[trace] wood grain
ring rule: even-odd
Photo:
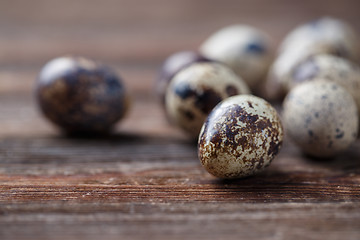
[[[223,181],[210,176],[201,166],[197,157],[196,143],[189,141],[184,134],[167,123],[163,111],[152,91],[159,65],[168,54],[183,49],[195,49],[214,30],[235,22],[244,22],[266,30],[273,38],[274,47],[289,30],[301,22],[323,15],[333,15],[347,20],[355,29],[360,30],[359,2],[355,0],[300,1],[270,0],[266,1],[202,0],[197,1],[163,0],[135,1],[126,0],[60,1],[35,0],[30,2],[14,1],[0,1],[0,240],[42,239],[105,239],[344,239],[360,239],[360,140],[336,159],[316,160],[304,156],[287,138],[280,154],[266,171],[256,176],[240,180]],[[132,107],[126,119],[117,125],[114,134],[100,138],[70,138],[62,135],[39,114],[32,93],[37,75],[42,65],[50,58],[69,53],[89,56],[112,65],[122,76],[132,96]]]
[[[317,161],[304,158],[288,140],[280,155],[265,172],[254,177],[241,180],[223,181],[213,178],[202,169],[196,155],[196,145],[177,132],[169,135],[156,135],[143,129],[144,133],[139,133],[125,129],[120,125],[116,134],[100,139],[67,138],[56,133],[52,128],[35,133],[9,135],[0,141],[1,164],[0,173],[0,239],[31,239],[34,235],[39,239],[97,239],[101,237],[108,239],[123,238],[128,239],[152,237],[158,239],[214,239],[225,238],[234,239],[240,236],[259,239],[286,239],[291,238],[322,239],[325,234],[330,239],[337,239],[345,235],[349,239],[355,239],[359,236],[360,200],[360,148],[358,143],[345,154],[336,159],[327,161]],[[10,99],[12,103],[26,107],[30,104],[30,100],[24,97],[19,100]],[[155,109],[159,107],[156,101],[144,98],[139,105],[146,102]],[[38,122],[37,115],[33,114],[34,119],[28,119],[29,122]],[[162,114],[157,114],[158,121],[162,122]]]

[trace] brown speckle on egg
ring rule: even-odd
[[[218,104],[208,117],[202,128],[199,138],[198,145],[198,152],[200,161],[207,171],[213,175],[220,178],[239,178],[252,175],[266,168],[278,153],[281,147],[283,138],[283,131],[279,116],[274,108],[263,99],[250,95],[241,95],[231,97]]]

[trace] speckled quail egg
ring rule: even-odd
[[[288,91],[289,90],[301,83],[308,81],[319,80],[317,79],[325,80],[337,83],[346,89],[354,98],[359,111],[360,109],[360,67],[354,63],[346,59],[331,55],[325,54],[321,54],[309,58],[305,60],[300,63],[292,70],[288,87]]]
[[[321,54],[326,54],[337,55],[337,51],[336,46],[332,47],[333,46],[317,46],[309,47],[304,43],[299,42],[299,44],[295,48],[282,52],[275,60],[271,66],[268,75],[267,79],[265,84],[270,88],[266,91],[270,92],[275,91],[275,93],[272,93],[273,98],[281,98],[286,95],[289,83],[291,80],[291,73],[296,66],[306,59]],[[270,89],[275,85],[278,89]]]
[[[269,37],[264,33],[250,26],[238,24],[240,25],[232,25],[219,30],[209,37],[200,47],[200,52],[207,57],[224,63],[227,65],[247,83],[251,90],[255,90],[258,84],[265,76],[271,61],[271,55]]]
[[[351,94],[342,87],[336,83],[325,81],[317,80],[304,83],[292,89],[284,100],[283,121],[285,129],[290,138],[300,147],[302,151],[311,156],[318,157],[331,157],[348,148],[352,142],[356,141],[358,130],[358,114],[355,102]]]
[[[193,63],[200,62],[211,62],[212,60],[201,55],[200,53],[192,51],[181,51],[173,54],[166,59],[162,65],[159,76],[156,80],[156,92],[159,97],[162,104],[165,105],[165,96],[166,90],[173,76],[182,69],[189,65]]]
[[[251,95],[241,95],[227,98],[215,107],[208,117],[201,130],[198,142],[198,155],[201,162],[205,169],[214,176],[221,178],[239,178],[253,175],[265,169],[271,162],[278,153],[282,145],[283,137],[283,128],[279,117],[275,109],[266,101],[258,97]]]
[[[353,31],[349,25],[340,20],[324,17],[305,24],[298,27],[287,35],[280,47],[278,55],[270,68],[265,84],[266,85],[265,94],[269,99],[281,99],[287,94],[287,85],[289,84],[291,72],[295,66],[305,59],[318,54],[329,54],[345,58],[356,61],[360,58],[359,50],[360,46],[357,34]]]
[[[331,47],[336,55],[353,60],[359,60],[360,50],[360,45],[357,33],[352,28],[349,24],[339,19],[328,17],[323,17],[318,19],[317,19],[301,25],[296,28],[288,34],[282,43],[279,50],[281,53],[297,47],[299,44],[303,44],[310,48],[324,47],[327,48]]]
[[[175,75],[171,81],[166,93],[166,108],[167,114],[172,122],[193,137],[197,138],[200,131],[201,127],[207,116],[216,105],[217,104],[224,99],[234,95],[248,93],[250,92],[245,82],[240,78],[230,69],[226,66],[222,64],[214,62],[210,63],[195,63],[183,69]]]
[[[109,68],[101,64],[82,57],[59,57],[48,62],[42,69],[38,77],[36,88],[36,96],[39,107],[45,117],[65,132],[72,134],[95,133],[101,133],[108,132],[118,120],[123,117],[128,107],[128,100],[122,80]]]

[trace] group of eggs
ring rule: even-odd
[[[280,46],[277,56],[273,62],[270,48],[269,37],[261,31],[246,25],[233,25],[220,30],[208,38],[201,46],[198,52],[189,51],[179,52],[169,57],[163,64],[160,75],[156,82],[157,90],[169,121],[182,129],[193,139],[198,139],[198,153],[201,163],[209,173],[220,178],[238,178],[252,175],[266,168],[281,149],[284,132],[281,120],[288,135],[305,153],[317,157],[330,157],[346,149],[357,139],[359,120],[358,109],[360,105],[360,69],[354,62],[360,59],[359,41],[355,32],[343,21],[331,18],[321,18],[299,26],[288,35]],[[102,133],[108,131],[125,113],[128,108],[128,97],[121,79],[109,68],[91,60],[79,57],[63,57],[52,60],[44,66],[39,76],[36,93],[40,108],[46,117],[68,133]],[[262,93],[264,97],[272,100],[284,98],[282,120],[275,109],[265,100],[250,93]]]
[[[165,62],[158,83],[158,91],[164,104],[167,115],[171,122],[181,128],[191,136],[198,139],[198,152],[201,163],[213,175],[223,178],[235,178],[248,176],[264,169],[278,153],[283,140],[283,125],[288,136],[307,154],[314,157],[331,157],[345,150],[357,139],[359,122],[360,92],[360,69],[356,64],[360,59],[359,50],[359,40],[355,31],[346,23],[337,19],[325,17],[301,25],[288,34],[280,46],[273,62],[269,38],[266,34],[252,27],[244,25],[233,25],[220,30],[212,35],[202,44],[198,53],[190,52],[180,52],[169,57]],[[252,92],[271,100],[284,98],[281,120],[274,108],[263,99],[250,94]]]

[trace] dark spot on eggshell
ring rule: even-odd
[[[231,85],[228,85],[226,88],[226,92],[229,97],[232,96],[237,95],[238,93],[238,92],[237,88]]]
[[[344,132],[340,132],[334,136],[336,137],[334,138],[338,139],[342,138],[344,136]]]
[[[257,166],[256,167],[258,170],[262,168],[264,164],[264,159],[265,158],[261,157],[258,162]]]
[[[347,58],[352,54],[349,54],[349,53],[345,46],[339,43],[339,44],[335,46],[336,47],[332,49],[332,54],[336,56],[338,56],[343,58]]]
[[[215,91],[212,89],[203,87],[203,92],[200,94],[196,95],[195,106],[199,109],[205,114],[209,114],[214,107],[220,102],[222,101],[222,97]]]
[[[241,111],[237,111],[237,113],[241,114],[240,115],[239,119],[243,122],[244,122],[248,123],[253,124],[259,119],[258,115],[248,115],[243,113],[246,111],[242,110]]]
[[[281,147],[281,142],[277,143],[276,143],[272,141],[270,143],[270,147],[268,151],[268,155],[270,156],[274,156],[277,155]]]
[[[311,138],[312,136],[313,138],[314,134],[312,130],[308,130],[308,134]]]
[[[247,45],[245,49],[246,51],[247,52],[257,54],[263,54],[266,50],[266,49],[263,43],[255,41],[251,42]]]
[[[191,111],[185,109],[181,109],[179,110],[189,121],[193,121],[195,118],[194,112],[193,114]]]
[[[261,130],[263,130],[267,128],[272,128],[273,126],[271,122],[267,120],[259,120],[257,123],[257,128]]]
[[[192,89],[191,89],[190,85],[185,82],[178,83],[180,84],[175,85],[175,89],[174,90],[175,94],[179,96],[180,98],[185,99],[196,96],[196,91],[195,91]]]

